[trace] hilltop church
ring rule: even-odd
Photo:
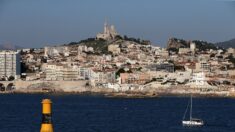
[[[104,32],[102,33],[98,33],[96,37],[96,39],[113,40],[111,39],[113,39],[119,34],[117,33],[115,28],[114,25],[109,26],[106,21],[104,24]]]

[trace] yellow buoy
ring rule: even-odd
[[[50,99],[43,99],[42,102],[42,117],[41,128],[40,132],[53,132],[52,117],[52,106],[51,108],[52,103]]]

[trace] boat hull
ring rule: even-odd
[[[198,122],[199,121],[182,121],[183,126],[203,126],[204,124],[202,121]]]

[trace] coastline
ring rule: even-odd
[[[152,98],[171,97],[188,97],[192,95],[194,97],[199,98],[203,97],[204,98],[235,98],[235,93],[233,92],[228,93],[230,94],[220,93],[194,93],[184,93],[160,92],[147,92],[131,91],[123,92],[103,91],[86,91],[80,92],[72,91],[68,92],[60,91],[20,91],[14,90],[16,91],[0,92],[0,96],[2,94],[40,94],[59,95],[78,95],[97,96],[103,96],[109,98]]]
[[[15,85],[15,89],[11,90],[5,90],[5,92],[0,92],[0,94],[12,94],[16,93],[29,94],[36,94],[40,93],[53,94],[78,94],[85,95],[83,94],[94,95],[94,94],[101,95],[106,97],[127,98],[152,98],[164,96],[188,96],[192,95],[196,97],[235,97],[235,90],[234,86],[227,85],[218,87],[192,87],[185,85],[181,85],[161,86],[153,84],[149,85],[141,86],[130,85],[117,88],[113,87],[100,87],[102,86],[97,87],[87,86],[88,81],[43,81],[37,80],[39,81],[18,81],[8,82],[10,81],[0,82],[6,87],[11,83]]]

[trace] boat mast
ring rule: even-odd
[[[190,113],[190,122],[192,119],[192,94],[191,96],[191,100]]]

